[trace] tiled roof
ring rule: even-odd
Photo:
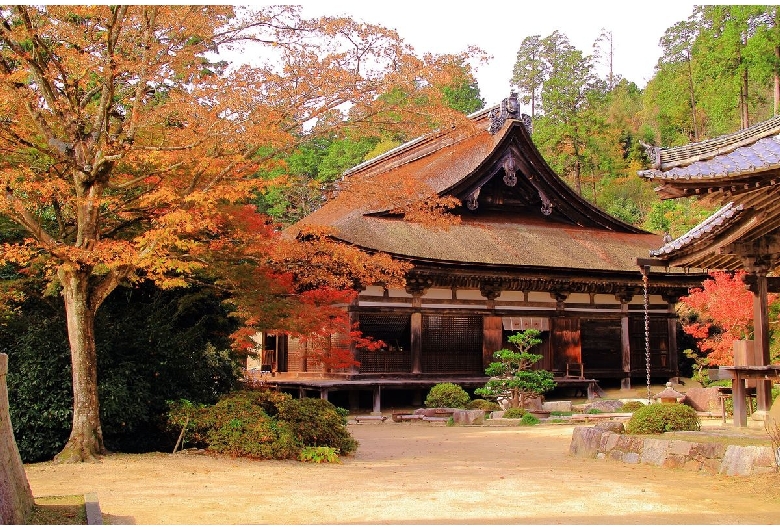
[[[707,176],[719,176],[726,177],[750,171],[754,171],[763,167],[780,164],[780,150],[777,137],[780,132],[780,115],[734,133],[678,147],[666,148],[652,148],[651,160],[654,169],[639,172],[640,176],[651,178],[687,178]],[[763,138],[768,140],[760,142]]]
[[[659,258],[674,266],[716,269],[738,269],[745,266],[743,253],[751,246],[756,248],[780,228],[780,115],[735,133],[680,147],[656,150],[654,169],[640,171],[639,175],[658,184],[656,191],[661,198],[704,196],[711,202],[724,204],[722,208],[684,235],[651,252],[652,256]]]
[[[651,251],[651,256],[660,257],[670,254],[705,237],[711,237],[725,228],[732,219],[743,211],[743,205],[730,202],[682,236],[672,241],[667,243],[657,250]]]

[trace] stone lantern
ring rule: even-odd
[[[685,399],[685,395],[673,389],[671,382],[667,382],[665,389],[652,397],[662,403],[681,403]]]

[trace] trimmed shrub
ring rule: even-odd
[[[540,423],[540,420],[531,414],[527,412],[526,412],[522,415],[520,423],[522,425],[536,425]]]
[[[526,413],[525,409],[519,408],[509,408],[504,412],[503,419],[519,419],[523,418]]]
[[[303,447],[331,447],[337,449],[340,455],[347,455],[355,451],[359,443],[351,435],[346,427],[348,411],[342,408],[335,407],[331,402],[317,398],[300,398],[302,399],[285,400],[278,403],[279,412],[277,417],[280,423],[288,426]]]
[[[630,412],[634,412],[640,409],[646,405],[642,402],[638,401],[629,401],[624,403],[622,407],[618,411],[626,413]]]
[[[502,409],[499,404],[495,402],[490,401],[483,399],[475,399],[471,401],[466,405],[466,409],[474,410],[478,409],[486,411],[497,411]]]
[[[266,459],[280,459],[297,458],[304,445],[298,441],[289,427],[282,425],[265,410],[273,403],[277,404],[293,398],[286,394],[263,391],[261,392],[236,392],[225,397],[212,406],[199,409],[192,420],[193,430],[192,441],[213,451],[232,456],[242,456]]]
[[[626,425],[626,432],[630,434],[658,434],[671,431],[700,431],[700,421],[694,409],[687,405],[676,403],[657,403],[642,407],[633,413],[632,417]]]
[[[470,401],[470,395],[458,385],[453,383],[440,383],[431,388],[425,401],[426,408],[464,408]]]
[[[186,422],[185,440],[190,443],[223,454],[264,459],[300,459],[303,449],[315,448],[303,453],[305,458],[315,453],[330,453],[323,448],[331,447],[336,454],[347,455],[357,448],[358,443],[346,429],[347,410],[336,407],[327,401],[313,398],[294,399],[288,394],[265,389],[258,391],[240,391],[229,394],[211,406],[197,406],[182,401],[171,404],[169,415],[169,426],[179,432]]]

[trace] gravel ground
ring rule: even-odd
[[[576,458],[568,455],[572,425],[547,425],[531,427],[457,427],[389,422],[348,426],[361,444],[354,456],[342,458],[342,464],[311,464],[289,461],[258,461],[220,457],[190,451],[174,455],[157,453],[139,455],[113,454],[96,463],[54,465],[49,462],[24,466],[35,496],[96,492],[107,524],[116,524],[606,524],[777,524],[780,520],[780,495],[775,474],[753,477],[712,476],[696,472]]]

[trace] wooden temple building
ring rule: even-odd
[[[684,235],[654,250],[646,263],[663,267],[692,267],[713,270],[746,270],[748,285],[754,296],[754,328],[753,351],[743,359],[735,358],[735,366],[721,367],[733,380],[734,424],[740,426],[746,426],[745,393],[745,379],[756,381],[757,411],[754,417],[761,420],[771,406],[771,383],[780,376],[780,365],[772,365],[769,350],[769,323],[767,301],[767,292],[780,292],[780,279],[775,274],[780,262],[780,115],[771,119],[735,133],[675,148],[650,148],[649,155],[654,164],[651,169],[639,172],[640,176],[657,184],[656,191],[662,198],[669,199],[694,196],[706,198],[721,206],[714,214]]]
[[[351,409],[364,402],[357,392],[370,392],[374,411],[381,409],[382,392],[414,394],[416,403],[435,383],[451,381],[471,390],[487,381],[483,371],[496,351],[508,345],[507,338],[518,331],[532,328],[541,331],[540,367],[552,371],[561,385],[588,386],[592,391],[594,382],[611,380],[627,386],[646,377],[646,344],[649,334],[651,377],[665,381],[678,375],[677,318],[673,304],[707,276],[672,267],[654,271],[647,292],[649,326],[646,333],[643,273],[636,261],[664,243],[661,235],[648,233],[613,218],[573,192],[547,164],[531,140],[531,118],[520,114],[514,95],[500,105],[470,116],[470,125],[423,136],[349,170],[343,177],[346,184],[356,179],[373,184],[375,194],[343,193],[286,231],[293,238],[306,226],[326,227],[332,237],[370,252],[383,252],[412,264],[404,289],[367,284],[349,310],[363,333],[388,345],[381,351],[353,351],[359,366],[344,373],[321,373],[296,342],[280,336],[264,347],[274,359],[275,386],[333,397],[334,392],[348,392]],[[444,227],[418,222],[408,213],[410,204],[433,197],[455,197],[461,205],[450,211],[452,223]]]

